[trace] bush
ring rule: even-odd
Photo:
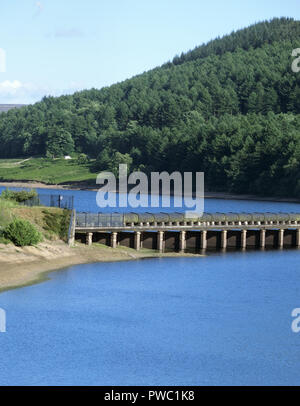
[[[82,153],[78,156],[77,161],[77,163],[80,164],[85,164],[89,163],[89,159],[87,155],[83,153]]]
[[[0,244],[7,244],[11,242],[6,238],[4,236],[4,230],[0,229]]]
[[[18,191],[14,191],[7,189],[2,192],[1,197],[7,200],[13,200],[19,203],[21,203],[25,201],[33,198],[38,196],[37,192],[35,190],[25,191],[26,190]]]
[[[42,240],[42,237],[38,230],[29,221],[21,219],[14,219],[9,225],[5,227],[3,235],[17,246],[25,246],[34,245],[38,243]]]

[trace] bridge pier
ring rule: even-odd
[[[280,229],[279,231],[278,238],[278,246],[279,248],[283,248],[284,242],[284,229]]]
[[[141,232],[137,231],[136,233],[135,231],[134,240],[134,247],[136,250],[140,250],[141,246]]]
[[[86,245],[90,246],[92,245],[92,241],[93,233],[89,233],[91,232],[87,233],[86,234]]]
[[[184,253],[186,248],[186,231],[180,231],[179,242],[179,251],[182,253]]]
[[[300,247],[300,229],[297,229],[296,232],[296,246],[299,247]]]
[[[265,248],[266,232],[266,230],[265,229],[261,229],[260,232],[260,246],[261,248]]]
[[[243,229],[241,232],[241,247],[242,249],[246,249],[247,245],[247,230]]]
[[[221,247],[222,249],[226,249],[227,247],[227,230],[222,230],[221,233]]]
[[[203,251],[204,250],[207,248],[207,231],[205,230],[204,229],[201,233],[201,240],[200,247]]]
[[[164,232],[162,231],[158,231],[157,240],[157,249],[159,252],[163,252],[164,248],[163,246],[164,238]]]
[[[111,235],[111,248],[116,248],[117,246],[117,232],[112,232]]]

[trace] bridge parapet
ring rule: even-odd
[[[184,217],[184,213],[77,213],[76,224],[77,228],[84,228],[128,227],[192,227],[199,226],[206,227],[217,226],[221,227],[238,226],[238,227],[255,225],[259,226],[268,225],[296,225],[300,224],[300,213],[204,213],[201,217],[189,218]]]

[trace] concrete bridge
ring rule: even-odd
[[[160,252],[170,251],[185,252],[201,252],[205,250],[230,249],[265,248],[300,247],[300,213],[218,213],[212,214],[204,213],[202,217],[188,219],[181,213],[114,213],[110,214],[74,213],[73,224],[69,239],[72,244],[76,240],[91,245],[94,241],[115,248],[120,245],[137,249],[146,248],[156,250]]]

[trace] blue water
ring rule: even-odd
[[[296,203],[275,202],[259,201],[233,200],[211,199],[205,199],[204,210],[207,212],[248,212],[246,211],[255,212],[300,212],[300,204]],[[127,208],[98,208],[96,201],[96,196],[97,192],[93,191],[64,190],[54,189],[42,189],[36,188],[37,192],[43,194],[59,194],[65,196],[74,196],[74,206],[77,211],[86,212],[93,212],[130,211],[143,212],[168,211],[166,208],[137,208],[133,209],[129,207]],[[174,208],[169,211],[183,211],[185,208]],[[0,193],[6,188],[0,187]],[[171,205],[173,205],[173,200],[171,197]]]
[[[51,274],[51,281],[40,284],[0,294],[0,304],[7,312],[7,332],[0,335],[0,352],[1,356],[0,385],[240,385],[300,385],[300,335],[291,331],[291,310],[300,306],[300,284],[299,251],[283,251],[278,252],[252,252],[228,254],[216,254],[200,258],[182,258],[141,260],[132,262],[81,265]]]
[[[300,335],[292,332],[292,310],[300,305],[300,283],[299,250],[277,250],[211,254],[200,258],[165,258],[113,263],[102,263],[76,266],[50,274],[50,281],[0,294],[0,307],[7,312],[7,333],[0,333],[0,385],[300,385]],[[205,206],[206,211],[299,211],[300,206],[296,204],[221,200],[208,199]],[[77,210],[91,210],[95,207],[95,192],[56,191],[55,193],[74,194]]]

